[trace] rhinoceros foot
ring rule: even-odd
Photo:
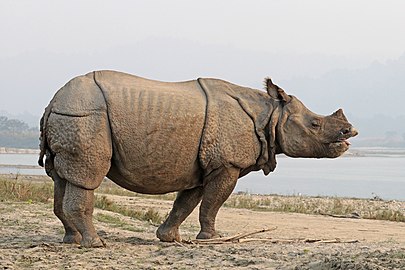
[[[222,237],[214,231],[215,232],[205,232],[201,231],[197,236],[196,238],[199,239],[210,239]]]
[[[76,232],[77,233],[69,234],[65,234],[64,238],[63,239],[63,243],[70,244],[80,244],[82,237],[80,233]]]
[[[99,237],[95,238],[83,238],[81,242],[80,243],[81,247],[91,248],[95,248],[106,247],[105,241]]]
[[[172,242],[176,241],[180,242],[181,240],[181,239],[178,228],[174,227],[167,226],[164,222],[158,229],[156,233],[157,237],[162,241],[165,242]]]

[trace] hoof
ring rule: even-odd
[[[65,234],[64,238],[63,239],[63,243],[70,244],[80,244],[80,243],[82,239],[82,238],[81,234],[77,232],[78,233],[70,234]]]
[[[163,223],[158,229],[156,233],[157,237],[162,241],[165,242],[172,242],[176,241],[180,243],[181,239],[179,232],[177,228],[167,228]]]
[[[203,232],[201,231],[197,236],[196,238],[199,239],[209,239],[218,238],[221,236],[215,232]]]
[[[106,247],[105,241],[102,238],[98,237],[97,238],[83,239],[82,240],[80,243],[81,247],[90,248],[95,248]]]

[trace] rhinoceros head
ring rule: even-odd
[[[277,142],[278,152],[281,152],[291,157],[318,158],[335,158],[341,155],[348,150],[350,143],[346,140],[359,134],[354,127],[350,124],[343,113],[342,108],[328,116],[323,116],[316,114],[311,111],[296,97],[287,95],[282,89],[272,83],[270,79],[266,79],[266,83],[268,94],[274,98],[279,99],[282,104],[278,116],[278,120],[275,128],[273,137],[275,137]]]

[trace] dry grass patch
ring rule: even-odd
[[[35,182],[20,180],[19,181],[18,174],[14,180],[0,179],[0,201],[11,201],[34,202],[49,202],[53,197],[53,183],[49,182]]]
[[[295,213],[346,216],[356,215],[362,218],[370,219],[396,221],[401,222],[405,222],[405,202],[359,199],[331,197],[317,197],[295,196],[265,195],[233,194],[225,203],[226,207],[249,209],[259,211],[290,212]]]
[[[145,231],[144,228],[136,228],[133,224],[129,224],[129,223],[124,221],[120,218],[119,217],[108,214],[100,213],[98,213],[93,217],[97,220],[101,222],[106,223],[114,227],[129,231],[138,232],[143,232]]]
[[[361,218],[405,222],[405,202],[401,201],[388,201],[368,199],[361,199],[330,197],[283,196],[279,195],[263,195],[241,194],[233,194],[225,203],[225,207],[240,208],[262,211],[287,212],[309,214],[338,215],[342,216],[355,214]],[[176,198],[176,193],[172,193],[161,195],[146,195],[140,194],[126,190],[107,180],[96,191],[100,195],[96,196],[95,207],[106,210],[115,212],[141,220],[149,221],[154,224],[160,224],[165,218],[157,211],[151,208],[145,211],[139,211],[130,209],[120,205],[109,199],[104,194],[144,198],[149,199],[168,200],[172,201]],[[53,197],[53,183],[49,181],[36,181],[24,180],[24,176],[17,175],[12,179],[4,179],[0,178],[0,201],[44,202],[50,202]]]
[[[140,220],[149,222],[153,224],[161,224],[165,218],[159,214],[159,212],[151,208],[146,211],[142,211],[130,209],[127,207],[122,206],[109,199],[104,195],[100,196],[96,196],[95,203],[94,207],[101,209],[117,213]]]

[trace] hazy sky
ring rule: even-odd
[[[155,79],[176,80],[191,79],[199,75],[225,76],[229,79],[255,87],[261,83],[258,78],[263,78],[263,74],[247,76],[248,72],[263,72],[267,69],[280,79],[286,80],[298,76],[317,76],[336,68],[346,68],[353,69],[365,67],[375,61],[385,61],[398,58],[405,53],[405,1],[341,0],[337,1],[317,0],[303,0],[221,1],[217,0],[195,1],[169,1],[165,0],[153,1],[110,1],[96,0],[92,1],[18,0],[0,0],[0,109],[16,113],[21,109],[38,115],[57,89],[73,76],[100,68],[123,69],[132,73],[139,72]],[[274,55],[274,66],[260,61],[260,54]],[[181,58],[177,66],[175,60],[170,66],[163,60]],[[193,65],[187,62],[194,60],[204,62],[204,66]],[[200,55],[195,58],[188,55],[189,51]],[[131,48],[144,51],[129,53]],[[245,69],[235,69],[235,65],[245,66]],[[246,59],[256,59],[252,63]],[[229,66],[229,74],[224,71]],[[275,68],[276,62],[280,69]]]
[[[243,48],[276,52],[317,53],[336,55],[365,55],[369,57],[381,59],[397,57],[404,52],[405,46],[405,1],[342,0],[336,1],[319,0],[233,1],[210,0],[201,2],[187,0],[179,1],[135,1],[131,0],[125,1],[30,1],[1,0],[0,5],[0,29],[2,40],[0,47],[0,54],[4,57],[38,49],[67,53],[88,52],[140,41],[146,38],[165,36],[207,43],[222,44]]]

